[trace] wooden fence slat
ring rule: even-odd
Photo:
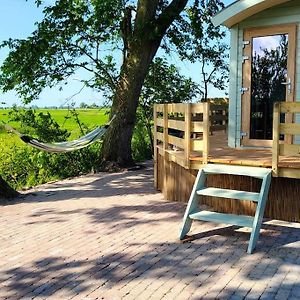
[[[190,164],[191,138],[191,107],[190,105],[186,105],[185,116],[185,133],[184,137],[185,141],[184,149],[185,155],[185,165],[188,170],[190,168]]]
[[[168,127],[176,130],[185,131],[185,121],[174,120],[170,120],[169,118],[168,123]]]
[[[168,136],[168,140],[169,144],[171,144],[182,149],[184,149],[185,145],[185,143],[184,139],[169,135]]]
[[[183,113],[184,115],[185,111],[185,106],[188,104],[180,103],[174,103],[170,104],[165,104],[167,105],[168,113]]]
[[[191,132],[203,133],[204,127],[204,126],[203,122],[197,122],[193,121],[195,122],[191,122]]]
[[[200,114],[204,112],[204,103],[197,103],[195,104],[190,104],[191,106],[191,113],[196,114],[194,113]]]
[[[300,102],[280,102],[281,108],[280,106],[281,113],[300,113]]]
[[[207,164],[208,160],[209,146],[209,129],[210,125],[209,116],[210,109],[209,106],[209,102],[205,103],[204,103],[203,122],[204,126],[203,135],[203,150],[202,154],[203,158],[203,164]]]
[[[300,124],[295,123],[291,123],[283,124],[285,123],[280,123],[279,130],[279,134],[285,134],[294,135],[298,135],[300,132]]]
[[[164,104],[155,104],[156,110],[156,112],[163,112],[164,110]]]
[[[164,134],[160,132],[157,132],[156,137],[156,139],[163,142],[164,140]]]
[[[273,176],[278,176],[278,171],[279,151],[279,135],[280,115],[280,103],[276,103],[274,104],[273,117],[273,137],[272,156],[272,164]]]
[[[157,120],[158,122],[157,113],[157,107],[158,106],[154,105],[153,110],[154,121],[153,136],[153,148],[154,154],[153,152],[154,168],[154,187],[157,188],[158,186],[158,178],[157,173],[158,169],[157,154],[158,149],[157,148]]]
[[[164,120],[161,118],[156,118],[156,126],[158,126],[163,127],[164,123]]]
[[[300,145],[296,144],[280,144],[279,147],[279,155],[286,156],[295,156],[300,155]]]
[[[196,151],[203,152],[203,148],[204,144],[203,140],[193,140],[192,138],[191,143],[191,149],[192,151]]]

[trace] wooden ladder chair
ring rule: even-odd
[[[185,213],[183,220],[183,225],[180,234],[180,240],[184,239],[184,238],[189,231],[194,220],[209,221],[217,223],[223,223],[252,228],[247,252],[251,254],[255,248],[262,222],[272,174],[272,169],[253,167],[212,164],[208,164],[199,170]],[[210,196],[240,200],[252,201],[257,203],[256,212],[254,217],[242,215],[227,214],[201,210],[199,208],[199,196]],[[262,179],[260,193],[210,187],[205,186],[206,179],[208,174],[226,174],[246,176]]]

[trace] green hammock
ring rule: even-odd
[[[106,132],[109,127],[115,116],[110,120],[110,122],[103,126],[98,127],[86,135],[75,140],[71,141],[52,143],[46,143],[34,138],[27,135],[22,134],[12,127],[8,125],[4,125],[4,128],[8,131],[12,132],[18,135],[22,141],[37,149],[42,150],[47,152],[58,153],[70,152],[76,150],[84,148],[92,144],[98,140],[102,138],[102,137]]]

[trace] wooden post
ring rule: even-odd
[[[185,161],[186,159],[185,165],[186,169],[189,169],[190,167],[190,158],[191,140],[191,104],[186,104],[185,109],[185,137],[184,135],[185,143],[185,149],[184,147],[185,155]]]
[[[167,175],[169,167],[168,154],[168,152],[167,152],[169,144],[168,143],[168,104],[164,104],[163,111],[163,148],[164,162],[163,181],[163,190],[164,198],[168,200],[168,192],[167,194],[168,188],[168,180]]]
[[[203,103],[203,164],[207,164],[208,162],[209,144],[209,138],[210,126],[209,115],[210,111],[209,106],[209,102],[205,102],[207,103]]]
[[[278,177],[278,172],[279,152],[279,138],[280,132],[279,134],[280,118],[280,103],[278,102],[274,104],[273,119],[273,138],[272,157],[272,165],[273,175],[274,177]]]
[[[154,186],[157,190],[158,186],[158,179],[157,175],[158,169],[157,171],[158,166],[157,157],[157,150],[158,152],[157,145],[157,107],[158,106],[154,105],[153,110],[153,118],[154,122],[153,133],[154,142],[153,140],[153,148],[154,169]]]

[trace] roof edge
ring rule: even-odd
[[[242,21],[260,12],[272,7],[291,1],[292,0],[237,0],[222,10],[213,17],[212,21],[215,26],[223,25],[229,28]]]

